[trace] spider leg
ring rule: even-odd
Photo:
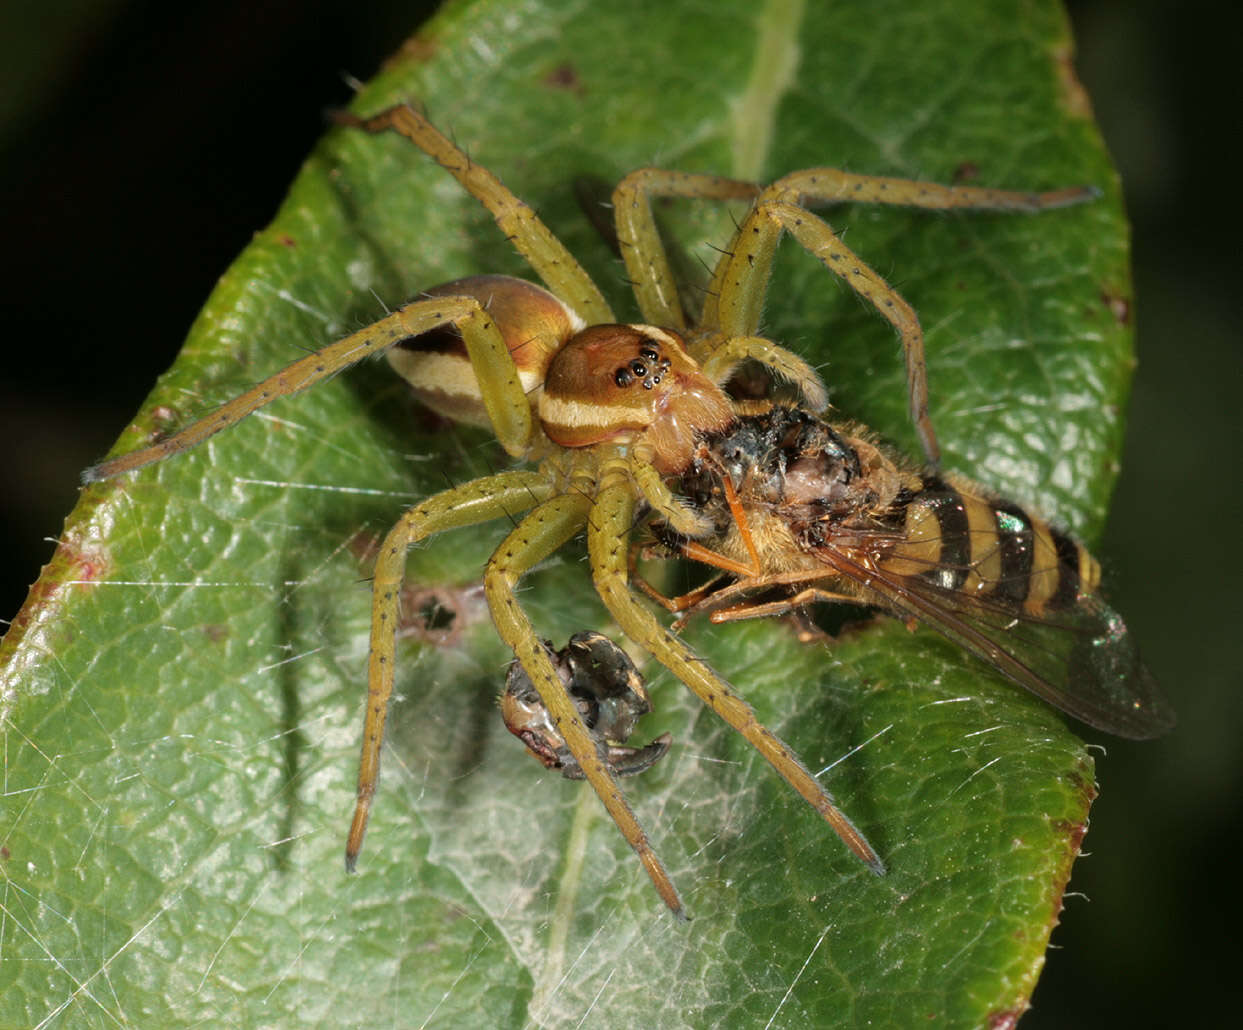
[[[636,298],[645,321],[654,325],[681,330],[686,328],[686,320],[675,279],[652,213],[651,197],[678,197],[729,200],[734,199],[753,200],[762,189],[756,184],[711,175],[673,171],[655,168],[643,168],[630,173],[621,180],[611,195],[618,242]]]
[[[496,436],[511,456],[524,455],[534,434],[534,421],[513,360],[492,318],[476,299],[468,297],[436,297],[408,304],[380,320],[293,363],[165,439],[149,447],[114,457],[83,471],[82,480],[88,484],[134,470],[192,448],[278,398],[297,394],[373,355],[381,353],[405,339],[448,324],[458,326],[467,347]]]
[[[902,341],[907,369],[909,410],[928,460],[935,465],[939,459],[939,447],[929,414],[923,332],[914,310],[890,285],[847,247],[824,220],[806,210],[803,205],[846,201],[904,206],[937,210],[960,209],[1030,212],[1087,202],[1098,194],[1087,187],[1044,193],[1025,193],[970,187],[954,187],[897,179],[856,175],[829,168],[816,168],[788,175],[765,190],[741,225],[730,248],[717,265],[702,319],[707,326],[717,326],[726,337],[750,336],[757,332],[777,244],[783,231],[789,231],[802,246],[873,305],[894,327]]]
[[[953,186],[907,179],[849,173],[836,168],[818,167],[792,172],[774,182],[765,192],[784,197],[803,206],[846,202],[908,207],[929,210],[967,210],[1032,213],[1085,203],[1099,197],[1100,191],[1093,186],[1073,187],[1044,192],[1019,191],[969,186]]]
[[[793,383],[801,394],[808,409],[814,413],[822,412],[828,405],[828,395],[822,379],[809,363],[795,353],[764,338],[755,336],[740,336],[725,339],[717,344],[700,363],[704,373],[717,384],[724,384],[737,366],[746,358],[759,362],[783,380]]]
[[[739,733],[821,814],[852,852],[877,873],[884,873],[883,863],[860,832],[841,811],[813,775],[781,740],[759,723],[752,708],[684,644],[667,632],[631,592],[626,577],[629,530],[633,524],[635,501],[629,483],[601,483],[588,522],[588,550],[597,591],[625,634],[653,655]]]
[[[570,492],[550,498],[525,517],[491,557],[485,573],[485,591],[499,636],[512,648],[569,749],[608,812],[636,854],[665,903],[675,915],[684,916],[683,904],[664,866],[657,857],[639,821],[625,799],[607,756],[590,734],[514,593],[519,578],[577,533],[587,519],[591,504],[587,492]]]
[[[438,130],[421,114],[408,105],[395,105],[365,119],[345,112],[333,116],[339,124],[355,126],[372,133],[392,130],[412,142],[437,162],[492,214],[498,226],[550,289],[590,325],[612,323],[615,319],[607,302],[580,264],[548,229],[529,206],[516,197],[495,175],[477,163]]]
[[[356,805],[346,845],[346,867],[352,871],[361,848],[378,779],[385,722],[394,681],[395,636],[399,618],[399,600],[409,546],[435,533],[515,515],[545,500],[554,489],[549,477],[533,470],[513,470],[468,482],[435,495],[408,510],[386,536],[377,557],[374,573],[367,704],[359,771]]]
[[[618,241],[631,284],[645,320],[650,324],[683,330],[688,327],[676,283],[652,213],[651,197],[679,197],[724,200],[754,200],[762,190],[754,183],[703,174],[644,168],[625,175],[614,191],[612,198]],[[749,336],[727,340],[692,341],[692,353],[712,381],[723,384],[737,365],[747,357],[762,363],[783,379],[795,383],[811,410],[819,412],[827,406],[827,393],[818,374],[802,358],[760,337]],[[710,356],[705,361],[700,357],[706,350]]]
[[[902,341],[908,374],[908,398],[910,413],[930,464],[938,463],[940,450],[928,411],[928,392],[922,328],[914,309],[874,271],[858,258],[833,232],[825,221],[791,202],[759,202],[740,229],[728,259],[717,268],[724,271],[716,295],[722,332],[727,336],[746,336],[756,331],[775,249],[783,230],[789,230],[805,248],[869,302],[894,326]]]

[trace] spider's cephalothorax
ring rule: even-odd
[[[674,495],[668,483],[686,471],[701,438],[728,430],[736,410],[722,388],[740,362],[751,359],[796,386],[807,409],[821,411],[827,398],[819,378],[803,359],[756,335],[777,243],[786,232],[873,305],[899,332],[907,359],[909,407],[929,461],[939,453],[928,413],[922,335],[915,313],[804,204],[848,201],[921,207],[1033,211],[1090,200],[1090,188],[1031,194],[858,176],[823,167],[789,174],[768,187],[713,176],[645,168],[626,176],[613,194],[617,236],[644,323],[620,325],[594,282],[530,209],[412,108],[398,105],[365,120],[343,115],[340,122],[374,132],[393,129],[432,157],[487,209],[548,289],[508,277],[482,276],[435,288],[372,325],[303,358],[163,441],[86,470],[86,483],[116,476],[189,449],[273,400],[309,388],[372,354],[384,352],[427,404],[452,418],[489,424],[508,454],[540,462],[537,468],[502,472],[453,487],[410,508],[384,539],[375,566],[367,704],[356,807],[345,854],[351,868],[361,847],[377,782],[384,723],[393,685],[398,606],[407,550],[414,543],[439,531],[506,517],[517,523],[485,567],[485,589],[494,622],[539,696],[535,710],[555,760],[582,770],[670,908],[681,914],[681,899],[618,786],[616,776],[633,760],[608,752],[606,732],[590,729],[516,597],[517,580],[585,527],[593,581],[606,607],[628,638],[654,656],[750,742],[874,871],[884,870],[877,855],[791,750],[757,721],[750,706],[637,600],[628,583],[629,534],[641,505],[651,508],[676,532],[690,538],[714,532],[706,515]],[[650,207],[653,196],[746,200],[752,204],[713,272],[702,314],[688,325]]]

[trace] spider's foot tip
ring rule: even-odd
[[[347,852],[344,861],[346,871],[348,874],[352,874],[356,872],[357,854],[352,854]]]
[[[887,868],[883,861],[878,856],[874,856],[865,862],[867,866],[876,876],[885,876],[887,873]]]
[[[88,486],[94,483],[99,482],[106,478],[100,471],[101,466],[95,465],[83,470],[80,475],[80,481],[82,486]]]

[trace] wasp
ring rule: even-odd
[[[729,582],[717,580],[681,598],[659,600],[684,617],[706,611],[717,622],[797,611],[817,602],[843,602],[869,606],[930,627],[1021,686],[1088,725],[1122,737],[1146,740],[1172,728],[1175,715],[1141,660],[1123,621],[1100,597],[1100,566],[1081,544],[1022,507],[956,478],[912,469],[857,426],[835,426],[803,410],[776,405],[763,413],[741,416],[728,430],[705,437],[675,487],[713,527],[693,539],[658,519],[651,529],[665,549],[719,569]]]
[[[728,439],[744,412],[724,389],[741,363],[754,362],[793,386],[808,411],[822,411],[828,398],[820,377],[802,357],[757,334],[778,244],[786,233],[893,325],[906,357],[908,407],[929,462],[940,454],[929,411],[922,329],[912,307],[841,240],[810,206],[844,202],[1032,213],[1091,201],[1097,192],[1087,186],[1033,193],[858,175],[824,167],[789,173],[769,185],[647,167],[626,175],[612,194],[617,239],[643,320],[621,323],[588,273],[531,209],[414,108],[402,104],[367,117],[338,115],[337,123],[370,133],[396,132],[437,163],[494,217],[498,243],[512,243],[544,285],[496,275],[475,276],[428,290],[377,321],[292,363],[164,439],[85,470],[87,485],[125,475],[189,450],[269,404],[313,387],[382,352],[423,403],[451,419],[489,426],[508,455],[531,464],[459,484],[417,503],[401,515],[380,546],[374,569],[366,706],[355,808],[345,846],[346,866],[352,870],[362,847],[377,787],[388,704],[393,693],[401,590],[409,547],[441,531],[504,519],[515,524],[483,569],[484,592],[499,636],[511,648],[539,699],[535,710],[510,716],[547,757],[567,768],[566,751],[600,799],[671,911],[684,914],[680,896],[616,779],[640,759],[608,750],[622,724],[589,726],[518,598],[521,577],[585,529],[593,587],[625,635],[673,673],[759,752],[872,870],[883,872],[881,858],[789,747],[759,722],[748,702],[646,608],[629,583],[630,536],[640,509],[653,511],[672,531],[690,539],[719,536],[711,504],[688,501],[677,492],[691,486],[703,441]],[[702,309],[688,318],[652,213],[652,200],[664,196],[747,202],[750,206],[712,273]]]

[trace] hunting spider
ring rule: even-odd
[[[803,205],[847,201],[939,209],[962,208],[1032,211],[1084,201],[1094,194],[1085,189],[1029,194],[861,176],[821,167],[787,175],[768,187],[702,174],[645,168],[627,175],[612,194],[617,236],[644,323],[619,324],[597,286],[533,211],[409,106],[395,106],[366,119],[342,115],[340,122],[374,133],[393,129],[429,155],[483,205],[548,289],[503,276],[479,276],[437,287],[373,324],[292,364],[161,442],[105,461],[83,474],[88,483],[113,477],[192,448],[277,398],[300,392],[381,351],[430,408],[461,421],[490,425],[505,452],[538,465],[497,473],[447,489],[409,509],[386,536],[375,564],[366,713],[356,806],[345,853],[351,869],[361,848],[377,783],[385,719],[393,684],[399,596],[409,546],[442,530],[523,515],[486,564],[483,584],[497,631],[525,670],[572,757],[631,846],[670,910],[681,915],[682,901],[620,788],[604,741],[587,729],[515,594],[518,579],[585,528],[594,586],[618,625],[742,735],[823,816],[853,852],[876,872],[884,872],[881,860],[800,760],[757,720],[750,706],[639,601],[628,584],[629,533],[643,507],[689,539],[712,531],[707,520],[673,494],[667,482],[687,468],[701,434],[721,431],[735,419],[736,405],[722,389],[738,365],[748,358],[794,386],[813,413],[826,407],[825,386],[804,359],[757,335],[776,245],[786,231],[893,323],[905,350],[910,411],[929,461],[939,454],[929,415],[921,329],[913,310]],[[750,201],[752,206],[714,269],[699,320],[689,325],[650,209],[653,196]]]

